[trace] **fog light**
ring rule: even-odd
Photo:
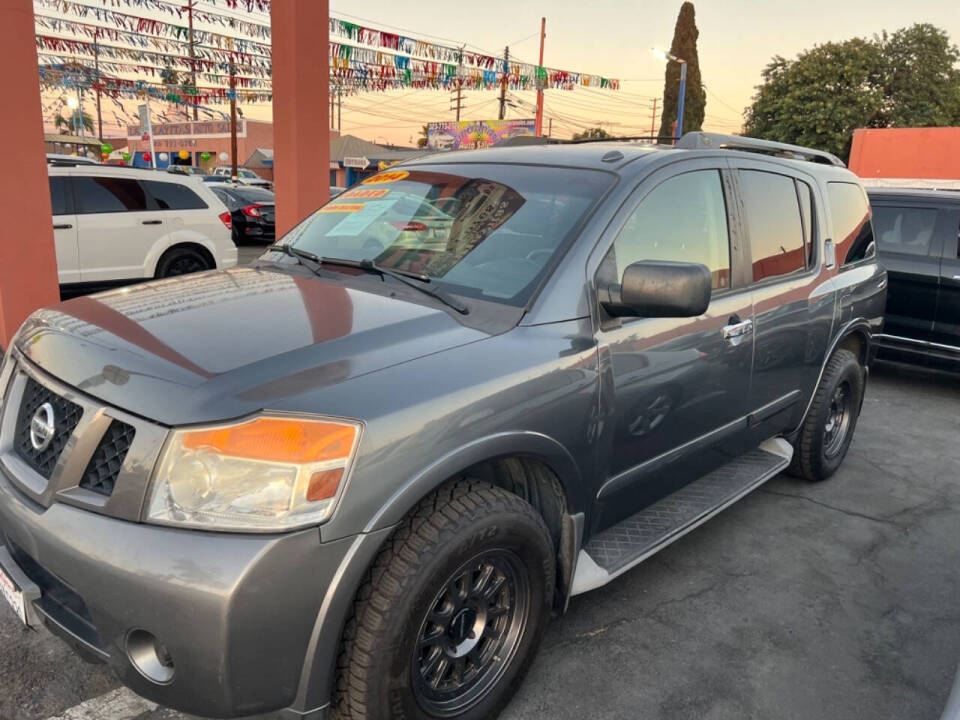
[[[141,629],[129,631],[126,641],[126,652],[131,663],[143,676],[152,682],[163,685],[171,682],[174,675],[174,663],[168,650],[153,634]]]

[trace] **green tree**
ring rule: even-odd
[[[941,126],[950,125],[960,120],[960,72],[956,67],[960,54],[956,46],[952,45],[946,32],[930,24],[917,24],[911,27],[899,30],[889,36],[885,33],[876,39],[882,50],[886,64],[884,87],[886,102],[884,120],[889,126],[905,127],[914,126]]]
[[[686,61],[687,71],[683,125],[683,132],[700,130],[704,120],[706,100],[706,95],[702,86],[697,47],[699,32],[696,26],[694,5],[690,2],[684,2],[680,9],[670,50],[671,54]],[[665,139],[673,137],[673,124],[677,117],[679,96],[680,64],[669,60],[666,65],[662,119],[658,138]]]
[[[580,133],[575,133],[572,137],[573,140],[600,139],[614,137],[601,127],[594,127],[586,130]]]
[[[75,134],[75,127],[76,115],[77,111],[65,117],[61,114],[56,115],[54,119],[54,127],[59,130],[60,134],[67,135],[71,135]],[[93,118],[85,111],[80,114],[80,124],[89,132],[93,133]],[[79,125],[76,129],[78,131]]]
[[[866,128],[951,125],[960,122],[960,75],[954,66],[960,54],[945,32],[929,24],[921,24],[870,39],[856,38],[842,42],[819,45],[801,53],[793,61],[775,56],[762,73],[762,81],[746,114],[745,133],[751,136],[816,147],[848,159],[854,129]]]

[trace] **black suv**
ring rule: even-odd
[[[45,624],[149,699],[198,715],[224,717],[278,711],[286,718],[321,718],[333,707],[350,719],[488,718],[500,711],[533,659],[552,611],[563,612],[570,596],[608,583],[783,470],[819,482],[839,468],[853,437],[885,300],[886,273],[876,262],[867,197],[856,179],[836,158],[813,150],[740,138],[691,134],[671,149],[615,142],[436,154],[374,175],[313,213],[252,266],[202,274],[76,299],[33,314],[18,333],[0,374],[0,588],[26,624]]]
[[[877,248],[882,262],[888,271],[889,286],[884,333],[876,337],[884,358],[929,364],[955,370],[960,368],[960,256],[958,252],[958,235],[960,231],[960,192],[908,189],[870,188],[868,194],[872,205]]]

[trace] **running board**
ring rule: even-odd
[[[775,438],[765,442],[756,449],[737,458],[630,517],[592,537],[579,553],[570,595],[577,595],[604,585],[683,536],[787,468],[791,461],[793,448],[785,439]]]

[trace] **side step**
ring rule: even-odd
[[[791,460],[793,448],[786,440],[777,438],[766,441],[757,449],[743,455],[628,518],[594,536],[579,553],[570,595],[576,595],[604,585],[686,534],[787,468]]]

